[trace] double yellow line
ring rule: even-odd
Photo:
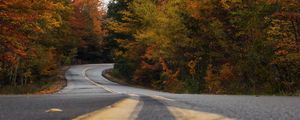
[[[131,94],[127,94],[132,97],[120,101],[112,105],[106,107],[97,111],[82,115],[72,120],[135,120],[140,111],[141,110],[137,110],[138,108],[142,108],[141,104],[138,103],[142,102],[139,99],[139,95]],[[218,114],[203,112],[187,109],[171,106],[167,106],[167,108],[176,119],[177,120],[231,120],[233,119]],[[95,82],[86,76],[86,71],[91,68],[85,68],[82,73],[85,78],[85,79],[89,81],[95,85],[104,89],[112,93],[118,93],[111,90]],[[170,101],[175,102],[175,100],[167,98],[160,96],[149,96],[152,98],[161,101]]]
[[[138,114],[139,114],[139,111],[136,111],[136,107],[137,109],[140,101],[138,99],[132,98],[128,98],[121,101],[107,107],[94,112],[83,115],[76,118],[73,120],[134,120],[136,119]],[[231,119],[221,115],[211,113],[203,112],[192,110],[175,107],[171,106],[167,106],[168,109],[171,113],[176,119],[177,120],[233,120]]]

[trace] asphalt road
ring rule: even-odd
[[[114,67],[112,64],[95,64],[93,65],[84,65],[72,66],[65,74],[68,81],[68,85],[58,93],[50,95],[20,95],[0,96],[0,120],[67,120],[96,111],[101,111],[95,114],[103,116],[101,113],[106,113],[103,115],[113,114],[113,116],[119,116],[129,114],[130,115],[129,119],[145,120],[163,120],[186,119],[193,119],[197,120],[204,119],[227,119],[250,120],[300,120],[300,97],[258,96],[242,96],[220,95],[203,95],[181,94],[174,94],[156,91],[130,87],[117,84],[107,80],[101,75],[103,70]],[[139,103],[133,104],[136,102],[121,102],[128,99],[133,99]],[[106,117],[106,119],[117,119],[112,117]],[[135,109],[130,112],[129,108]],[[125,106],[125,110],[120,109]],[[114,109],[120,107],[118,110]],[[124,117],[123,120],[128,119]],[[125,112],[127,114],[121,114]]]

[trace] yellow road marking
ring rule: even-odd
[[[90,69],[91,68],[87,68],[83,70],[82,73],[82,74],[86,80],[90,81],[91,83],[99,87],[103,88],[103,89],[112,93],[117,93],[119,92],[115,92],[109,89],[108,88],[101,85],[95,82],[89,78],[87,77],[86,72],[86,71]]]
[[[47,112],[61,112],[64,111],[58,108],[52,108],[46,111]]]
[[[139,101],[135,99],[129,99],[126,99],[107,107],[104,109],[90,113],[80,116],[72,120],[132,120],[136,119],[137,115],[139,111],[135,110],[137,108]],[[181,108],[169,106],[168,105],[168,109],[176,119],[177,120],[234,120],[221,115],[220,115],[212,113],[204,112]],[[112,93],[118,93],[111,90],[95,82],[86,76],[86,71],[91,68],[85,68],[82,73],[85,78],[85,79],[89,81],[95,85],[104,89]],[[175,100],[160,96],[150,96],[153,98],[161,100],[174,101],[176,101]],[[133,97],[137,96],[139,95],[133,94],[127,94]]]
[[[152,98],[161,100],[174,101],[175,101],[175,100],[164,97],[160,96],[151,96]]]
[[[135,94],[128,94],[129,96],[134,97],[139,97],[139,95]]]
[[[137,106],[139,102],[139,101],[135,99],[131,99],[130,98],[123,100],[112,105],[101,110],[86,114],[78,117],[72,120],[134,120],[135,118],[134,114],[138,114],[136,113],[134,113]]]

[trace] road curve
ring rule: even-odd
[[[18,95],[0,96],[0,120],[51,120],[74,119],[78,120],[95,119],[123,119],[153,120],[196,119],[194,120],[225,119],[256,120],[300,120],[300,97],[294,97],[262,96],[259,97],[253,96],[210,95],[175,94],[174,94],[125,86],[112,82],[102,77],[102,72],[107,69],[112,68],[114,64],[91,64],[89,65],[79,65],[73,66],[67,71],[65,75],[68,81],[67,86],[58,93],[50,95]]]

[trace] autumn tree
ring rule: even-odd
[[[33,59],[40,55],[36,51],[35,47],[43,47],[47,52],[47,49],[53,49],[49,46],[57,47],[60,42],[56,39],[50,39],[54,42],[42,38],[46,35],[53,36],[54,32],[67,33],[63,31],[64,21],[68,20],[66,17],[71,9],[68,5],[68,1],[62,0],[50,1],[46,0],[42,1],[36,0],[30,1],[12,0],[0,1],[0,19],[1,23],[0,27],[1,31],[0,33],[1,43],[1,63],[1,67],[3,68],[1,72],[3,80],[2,81],[3,84],[11,84],[16,85],[22,83],[28,79],[34,78],[31,73],[34,72],[29,68],[33,68]],[[39,71],[37,75],[41,75]],[[35,64],[39,67],[41,65]],[[59,36],[58,38],[63,36]]]
[[[299,90],[299,48],[299,2],[295,0],[288,1],[274,0],[193,0],[134,0],[130,1],[114,0],[110,5],[108,10],[109,22],[108,26],[110,39],[116,43],[118,47],[115,52],[116,62],[116,69],[125,75],[130,79],[141,82],[158,89],[172,88],[165,83],[179,84],[187,91],[197,93],[202,92],[219,93],[243,93],[254,94],[258,93],[262,94],[277,93],[293,93]]]
[[[106,33],[102,25],[104,21],[105,16],[105,12],[102,6],[102,1],[98,0],[73,0],[73,4],[75,11],[73,18],[71,20],[71,24],[73,28],[77,34],[78,38],[80,38],[80,45],[78,49],[77,59],[87,62],[106,62],[111,61],[111,59],[107,44],[104,39]]]

